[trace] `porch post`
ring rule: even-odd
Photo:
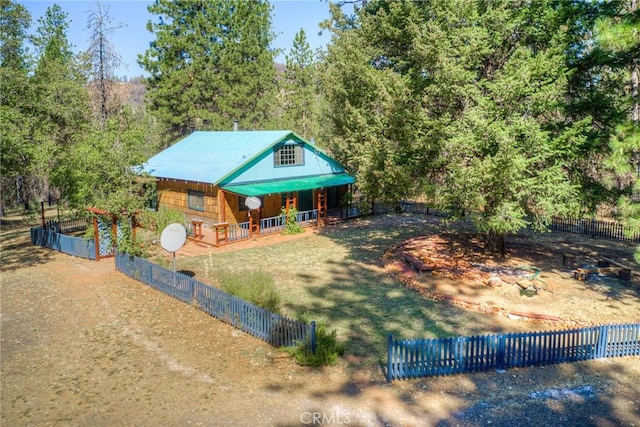
[[[262,215],[262,206],[260,206],[257,210],[258,217],[257,220],[257,224],[256,231],[257,229],[257,234],[260,235],[260,227]]]
[[[224,191],[220,189],[219,192],[219,207],[218,222],[226,222],[226,196]]]

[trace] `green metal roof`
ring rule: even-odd
[[[273,194],[302,191],[326,187],[330,187],[354,183],[356,179],[345,173],[337,174],[316,176],[300,178],[295,178],[283,180],[269,181],[246,184],[230,185],[222,186],[222,189],[231,192],[245,196],[259,196]]]
[[[217,184],[225,177],[244,165],[261,153],[288,137],[295,137],[292,131],[222,131],[218,132],[196,131],[151,158],[141,166],[140,172],[145,172],[154,177]]]

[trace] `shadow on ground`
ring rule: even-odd
[[[29,227],[37,226],[36,221],[27,217],[13,215],[2,219],[0,231],[0,269],[4,271],[36,265],[44,264],[52,260],[55,254],[52,250],[35,246],[31,242]]]

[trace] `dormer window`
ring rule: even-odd
[[[304,151],[302,146],[294,143],[286,143],[276,148],[274,155],[274,166],[285,166],[304,165]]]

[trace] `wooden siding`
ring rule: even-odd
[[[270,217],[278,216],[281,212],[282,206],[282,198],[281,194],[274,194],[276,195],[264,196],[264,207],[262,213],[263,218]]]
[[[157,181],[158,197],[159,206],[163,206],[167,208],[183,212],[187,220],[198,217],[206,222],[215,223],[219,221],[218,187],[210,184],[199,183],[195,182],[160,179]],[[202,211],[188,208],[188,190],[204,192],[204,211]]]
[[[248,221],[248,210],[240,210],[240,201],[245,198],[229,192],[223,191],[217,186],[210,184],[168,179],[159,179],[157,183],[158,195],[158,206],[184,212],[185,218],[189,223],[193,218],[198,218],[208,225],[223,222],[231,224],[243,223]],[[263,205],[261,211],[261,218],[276,217],[282,212],[282,194],[272,194],[262,197]],[[204,193],[204,211],[188,208],[188,191],[199,191]],[[317,208],[317,197],[319,190],[315,189],[312,194],[313,202],[312,209]],[[342,186],[337,190],[338,194],[343,194],[346,190],[347,186]],[[298,201],[298,194],[294,193]]]
[[[248,221],[248,210],[240,210],[240,200],[244,200],[244,196],[239,196],[233,193],[225,192],[224,196],[225,202],[225,222],[229,222],[230,224],[234,224]],[[281,213],[281,194],[273,194],[275,195],[262,196],[263,204],[261,211],[261,218],[276,216]],[[254,213],[254,220],[256,217]]]
[[[232,193],[224,192],[225,204],[225,210],[224,221],[233,224],[244,222],[248,221],[248,211],[240,211],[239,202],[240,196]]]

